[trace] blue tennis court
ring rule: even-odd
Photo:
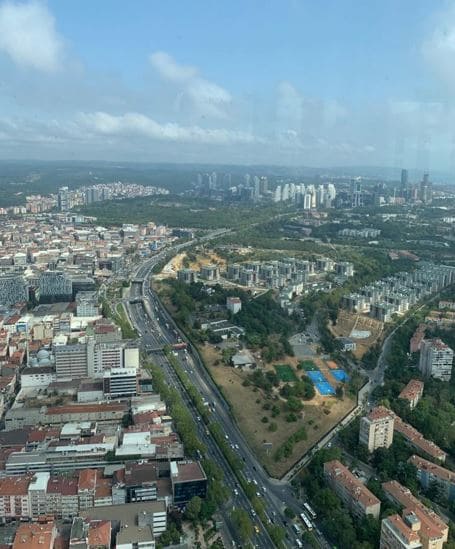
[[[335,389],[326,381],[322,381],[324,382],[317,382],[316,381],[315,386],[320,394],[323,396],[334,395],[335,393]]]
[[[338,369],[336,370],[332,370],[331,373],[334,378],[338,381],[345,382],[349,381],[349,377],[347,373],[343,370],[342,369]]]
[[[318,383],[319,382],[326,382],[326,380],[320,371],[316,370],[312,370],[306,372],[308,376],[314,384]]]

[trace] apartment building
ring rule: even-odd
[[[361,518],[367,515],[371,515],[378,520],[380,513],[380,500],[366,488],[362,482],[358,479],[338,460],[333,460],[324,464],[324,475],[326,480],[329,485],[342,500],[350,510],[354,516]]]
[[[111,545],[112,527],[110,520],[96,520],[84,519],[81,517],[74,517],[72,525],[70,535],[69,549],[110,549]]]
[[[405,439],[409,446],[414,448],[426,457],[441,463],[445,462],[447,455],[448,454],[432,441],[427,439],[418,431],[415,428],[403,421],[397,415],[395,418],[394,431],[400,433]]]
[[[451,377],[454,353],[452,349],[441,340],[439,338],[428,340],[423,340],[421,346],[419,365],[419,369],[424,377],[433,377],[445,381],[450,381]]]
[[[434,483],[439,486],[448,500],[451,501],[455,500],[455,473],[416,455],[414,455],[409,458],[408,462],[415,466],[417,470],[417,477],[421,485],[424,489],[428,489],[430,485]]]
[[[97,520],[108,520],[112,522],[112,527],[116,542],[116,547],[122,549],[132,549],[137,548],[154,549],[155,545],[155,538],[159,537],[166,529],[167,525],[167,516],[166,503],[159,501],[143,501],[145,502],[131,503],[120,505],[112,505],[104,507],[94,507],[80,513],[84,519]]]
[[[97,480],[98,473],[96,469],[85,469],[79,473],[77,490],[79,501],[79,509],[83,510],[94,506],[95,494],[96,490]]]
[[[378,448],[382,447],[386,448],[390,447],[393,441],[394,425],[395,420],[394,415],[391,411],[384,407],[375,407],[368,415],[361,418],[359,436],[359,443],[365,445],[370,453]]]
[[[68,470],[58,475],[52,475],[48,472],[27,473],[15,476],[7,476],[0,479],[0,517],[4,519],[27,520],[47,516],[58,518],[67,519],[74,517],[81,511],[100,504],[108,505],[112,504],[112,479],[102,477],[100,473],[93,469],[84,469],[78,473],[68,474]]]
[[[78,477],[58,476],[51,476],[47,485],[46,500],[47,507],[46,514],[56,517],[60,517],[65,520],[69,519],[77,515],[79,511],[78,482]]]
[[[399,398],[407,401],[411,410],[414,409],[423,395],[424,386],[424,382],[412,378],[399,395]]]
[[[398,514],[392,515],[382,520],[381,526],[380,549],[420,549],[422,546],[419,535],[420,525],[420,521],[413,512],[405,512],[403,518]]]
[[[411,493],[409,489],[394,480],[381,484],[385,495],[393,504],[399,506],[401,509],[413,511],[420,521],[421,525],[419,532],[419,536],[423,549],[442,549],[443,545],[448,539],[449,526],[435,512],[427,507],[417,498]]]
[[[19,477],[7,476],[0,478],[0,516],[6,519],[19,519],[22,517],[30,517],[29,498],[28,489],[33,475],[24,475]]]
[[[47,499],[46,501],[47,488],[50,477],[50,472],[39,472],[35,474],[30,482],[28,489],[29,503],[30,516],[35,518],[46,515],[47,507]]]
[[[53,549],[57,534],[57,530],[53,521],[46,523],[40,523],[20,524],[16,532],[13,544],[12,549]]]
[[[446,458],[447,454],[433,442],[427,439],[418,431],[413,427],[405,422],[396,414],[391,410],[381,406],[373,409],[370,414],[361,420],[359,439],[365,445],[369,444],[368,448],[374,448],[372,451],[378,447],[385,446],[390,440],[390,432],[381,423],[381,419],[392,418],[393,422],[392,427],[392,433],[400,433],[405,439],[407,443],[425,456],[443,463]],[[375,421],[368,421],[369,416],[375,417]],[[374,429],[376,424],[377,430]],[[379,444],[375,446],[375,443]]]

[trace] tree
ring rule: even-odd
[[[303,409],[303,405],[301,401],[297,397],[291,396],[290,396],[287,401],[287,406],[290,412],[298,412],[302,410]]]
[[[185,518],[195,523],[198,519],[201,511],[202,504],[202,500],[199,496],[195,496],[187,503],[185,510]]]
[[[234,508],[231,513],[231,518],[238,530],[240,537],[245,541],[252,537],[253,533],[253,524],[247,512],[243,509],[238,508]]]
[[[285,516],[290,519],[292,520],[296,516],[294,511],[291,508],[287,507],[286,507],[284,511]]]
[[[282,527],[275,525],[273,525],[273,526],[269,528],[269,534],[271,538],[275,545],[280,546],[283,542],[285,538],[286,533],[284,529]]]

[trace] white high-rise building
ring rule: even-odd
[[[325,194],[325,189],[323,185],[322,184],[318,186],[316,194],[316,206],[319,208],[324,206]]]
[[[274,202],[280,202],[282,198],[281,186],[279,185],[278,185],[275,190],[274,193]]]
[[[296,188],[294,183],[291,183],[289,186],[289,199],[294,200],[296,192]]]
[[[327,186],[327,195],[329,199],[333,201],[336,197],[336,189],[334,184],[330,183]]]
[[[289,184],[287,183],[283,186],[282,193],[282,201],[286,201],[289,200],[290,196],[289,194],[290,192]]]
[[[312,207],[312,195],[309,193],[305,193],[304,196],[303,206],[304,210],[310,210]]]
[[[386,408],[381,406],[375,408],[366,416],[361,418],[359,434],[359,442],[367,447],[370,453],[380,447],[389,448],[393,442],[394,426],[394,415]]]
[[[421,344],[419,367],[419,369],[424,377],[433,377],[445,381],[450,381],[453,363],[454,351],[440,339],[432,339],[430,340],[423,340]]]

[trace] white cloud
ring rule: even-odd
[[[80,122],[90,131],[104,135],[129,137],[145,137],[155,140],[178,142],[187,142],[222,145],[235,144],[247,144],[259,142],[258,138],[249,133],[224,129],[207,129],[196,126],[184,126],[174,123],[161,124],[149,117],[142,114],[133,112],[117,116],[104,112],[97,112],[93,113],[82,113],[79,118]]]
[[[0,51],[4,52],[18,65],[30,67],[41,71],[52,72],[59,68],[61,62],[62,48],[62,42],[55,29],[55,21],[52,15],[44,5],[34,0],[26,3],[22,3],[7,1],[0,4]]]
[[[164,78],[172,82],[186,82],[197,77],[198,72],[196,68],[192,66],[178,64],[167,52],[158,51],[150,54],[150,61],[152,65],[160,74]]]
[[[182,94],[188,98],[198,115],[220,118],[225,118],[227,114],[226,109],[231,102],[232,98],[228,91],[217,84],[209,81],[199,76],[199,72],[197,68],[189,65],[183,65],[178,63],[168,54],[164,52],[155,52],[149,56],[151,64],[163,79],[177,85],[180,89]]]
[[[451,5],[448,9],[438,14],[435,26],[432,32],[424,41],[422,47],[422,53],[424,58],[432,69],[445,84],[455,88],[455,73],[454,69],[455,63],[455,5]]]

